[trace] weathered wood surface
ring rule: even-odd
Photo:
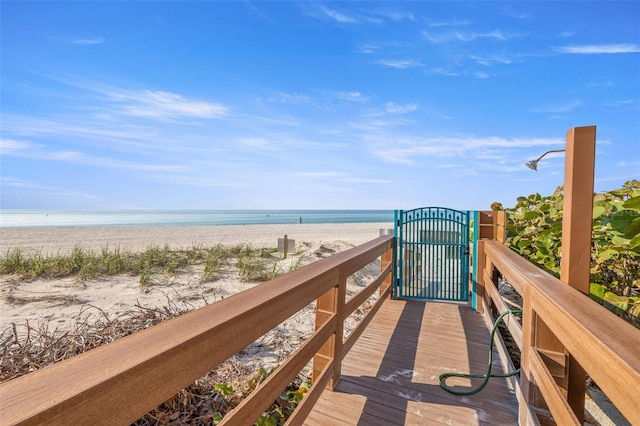
[[[343,361],[340,380],[334,391],[326,389],[304,423],[310,425],[454,424],[477,425],[516,424],[518,409],[514,391],[506,379],[492,379],[483,391],[473,396],[455,396],[444,391],[438,384],[438,375],[448,372],[485,373],[488,359],[489,334],[482,315],[461,304],[387,300]],[[461,390],[467,390],[480,381],[452,377],[447,383]],[[505,372],[499,360],[494,357],[494,372]]]

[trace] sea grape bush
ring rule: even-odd
[[[640,327],[640,181],[632,180],[625,183],[621,188],[604,193],[594,195],[591,259],[591,282],[590,289],[591,297],[636,325]],[[515,207],[507,209],[508,215],[506,244],[522,256],[558,277],[560,273],[560,266],[563,206],[563,190],[560,186],[551,196],[533,194],[526,197],[518,197]]]

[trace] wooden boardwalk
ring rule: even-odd
[[[455,396],[444,391],[438,384],[438,376],[445,372],[484,373],[488,362],[489,332],[481,315],[465,305],[458,304],[412,301],[389,300],[384,303],[367,328],[343,361],[341,379],[334,392],[326,389],[306,420],[306,425],[425,425],[429,424],[466,425],[516,425],[518,407],[514,391],[506,379],[493,378],[481,393],[471,396]],[[480,379],[449,378],[447,383],[459,390],[466,390],[480,382]],[[505,372],[496,354],[492,372]]]

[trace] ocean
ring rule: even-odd
[[[23,227],[62,226],[153,226],[215,225],[262,224],[278,224],[297,223],[301,220],[305,223],[315,224],[322,223],[362,223],[393,222],[394,210],[94,210],[36,210],[2,209],[0,213],[0,227]]]

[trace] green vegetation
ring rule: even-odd
[[[591,250],[591,297],[640,328],[640,181],[633,180],[625,183],[622,188],[594,196],[592,245]],[[516,206],[507,210],[508,214],[508,234],[506,242],[513,250],[556,276],[560,274],[563,204],[563,194],[561,186],[550,196],[543,196],[536,194],[518,198]]]
[[[310,380],[303,381],[297,380],[288,385],[286,389],[256,421],[254,425],[261,426],[279,426],[284,424],[302,400],[312,385]],[[252,393],[261,383],[265,381],[270,374],[276,370],[276,367],[269,370],[261,367],[252,376],[248,382],[243,391],[238,392],[232,385],[225,382],[214,385],[214,391],[223,398],[226,404],[222,407],[226,410],[225,412],[217,411],[213,413],[213,418],[214,424],[218,424],[223,418],[226,413],[231,410]]]
[[[28,255],[19,249],[8,250],[6,254],[0,257],[0,274],[10,274],[18,276],[22,281],[42,277],[49,278],[76,277],[79,281],[120,274],[127,274],[139,277],[140,284],[144,286],[150,284],[155,274],[162,273],[173,274],[191,265],[204,265],[200,281],[204,282],[216,280],[236,261],[241,281],[249,282],[264,281],[274,278],[284,272],[279,266],[278,257],[274,255],[275,249],[267,248],[254,248],[248,245],[227,246],[217,245],[209,247],[200,245],[185,249],[173,249],[167,246],[152,246],[141,252],[124,251],[118,248],[111,250],[104,248],[99,253],[77,246],[68,254],[45,255],[41,253]],[[299,267],[297,262],[291,269]]]

